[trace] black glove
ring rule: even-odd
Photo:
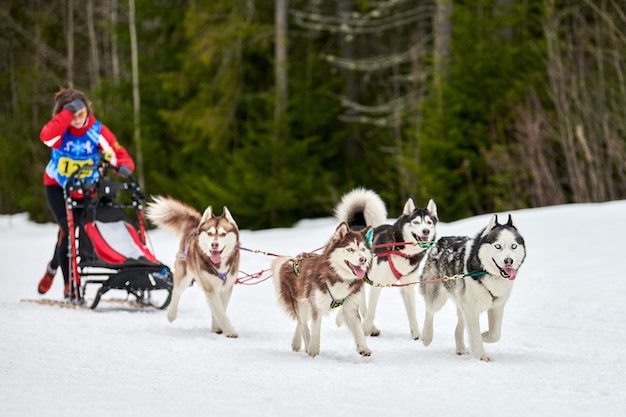
[[[117,168],[117,172],[119,176],[123,178],[127,178],[132,173],[131,169],[127,166],[126,165],[122,165]]]
[[[81,110],[86,108],[85,104],[82,100],[78,99],[77,99],[65,105],[64,106],[63,108],[68,110],[72,112],[72,113],[76,113]]]

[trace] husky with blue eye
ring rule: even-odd
[[[494,343],[500,339],[504,306],[509,298],[519,269],[526,256],[525,242],[509,215],[507,223],[499,224],[495,214],[487,226],[473,238],[465,236],[447,236],[439,239],[435,247],[429,250],[421,278],[420,290],[425,300],[426,312],[422,340],[425,346],[429,345],[433,338],[433,315],[442,308],[448,298],[452,298],[456,304],[458,320],[455,332],[456,352],[459,356],[467,353],[464,340],[466,327],[471,350],[475,357],[484,361],[492,361],[491,357],[486,354],[483,343]],[[479,316],[486,310],[488,314],[488,330],[481,334]],[[440,281],[444,277],[449,279]]]
[[[387,214],[384,202],[375,191],[362,188],[357,188],[344,195],[335,209],[335,217],[340,221],[346,221],[352,229],[367,226],[373,227],[373,245],[375,258],[370,272],[368,276],[372,283],[369,292],[369,298],[364,314],[363,327],[366,335],[378,336],[380,331],[374,324],[376,309],[383,286],[399,285],[409,323],[411,337],[416,340],[420,338],[420,332],[416,314],[415,285],[411,285],[419,280],[419,268],[429,246],[435,238],[438,217],[436,203],[431,199],[425,208],[418,208],[410,197],[406,202],[402,214],[393,224],[386,224]]]
[[[353,334],[358,353],[363,356],[371,356],[371,351],[367,345],[362,328],[359,307],[364,284],[363,281],[371,265],[372,257],[370,246],[371,229],[367,228],[357,231],[351,230],[346,223],[341,223],[336,229],[322,254],[310,253],[303,253],[295,257],[278,257],[272,263],[272,274],[278,301],[288,315],[297,321],[295,332],[292,341],[292,351],[300,351],[303,340],[307,354],[314,358],[320,351],[320,342],[321,320],[324,315],[336,309]]]

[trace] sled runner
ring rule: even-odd
[[[136,303],[162,309],[168,306],[171,299],[172,285],[172,274],[169,268],[157,260],[146,244],[146,229],[144,220],[143,203],[144,196],[138,183],[132,175],[125,179],[114,176],[115,181],[109,173],[116,173],[116,169],[102,158],[102,162],[96,165],[84,165],[74,172],[64,187],[70,234],[68,249],[69,257],[70,284],[66,294],[72,303],[83,305],[88,304],[86,300],[87,287],[99,286],[89,307],[94,310],[104,295],[111,290],[122,290],[136,298]],[[77,199],[73,197],[81,194],[86,198]]]

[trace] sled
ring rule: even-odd
[[[144,196],[138,183],[132,175],[126,178],[117,177],[117,169],[101,158],[102,162],[95,165],[83,165],[71,175],[64,188],[70,237],[68,246],[70,285],[66,295],[70,303],[96,308],[105,294],[112,290],[126,291],[126,298],[133,296],[137,305],[148,306],[160,309],[166,308],[171,300],[173,277],[169,267],[158,261],[147,245],[143,205]],[[93,300],[88,303],[86,293],[97,287]],[[73,198],[80,194],[85,198]]]

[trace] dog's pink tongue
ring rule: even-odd
[[[507,276],[504,276],[504,273],[503,276],[505,278],[511,280],[515,280],[516,276],[517,270],[513,268],[503,268],[502,272],[503,271]]]
[[[221,261],[221,253],[218,251],[211,251],[211,255],[210,257],[211,261],[215,264],[219,264]]]
[[[358,266],[355,266],[354,269],[355,274],[358,279],[363,279],[365,275],[365,270]]]

